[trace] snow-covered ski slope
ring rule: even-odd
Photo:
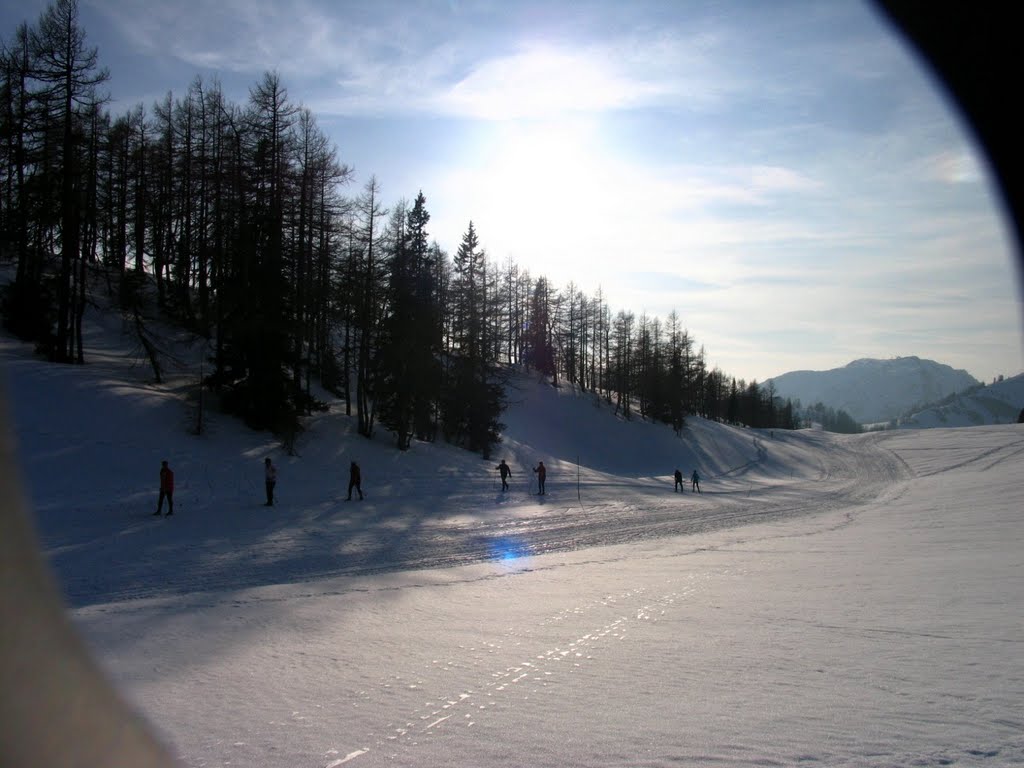
[[[269,434],[252,432],[226,416],[211,414],[207,437],[189,437],[189,408],[181,396],[186,381],[160,388],[145,383],[146,369],[120,357],[107,335],[106,349],[87,367],[52,367],[22,355],[9,359],[18,428],[33,497],[51,557],[73,605],[307,580],[326,576],[452,566],[489,560],[494,550],[510,546],[522,554],[564,551],[699,531],[837,508],[878,494],[905,470],[891,454],[875,449],[873,440],[838,440],[820,433],[755,432],[692,419],[680,438],[668,427],[617,417],[608,403],[525,376],[514,379],[504,439],[490,462],[452,446],[419,444],[405,454],[394,450],[386,432],[372,442],[358,436],[340,404],[312,419],[297,445],[297,456],[287,456]],[[176,474],[174,535],[154,527],[156,474],[164,458]],[[263,509],[263,459],[270,455],[279,469],[278,506]],[[703,478],[701,495],[673,493],[672,473],[679,466],[687,479],[695,468]],[[349,461],[361,464],[365,501],[346,501]],[[542,460],[548,468],[547,494],[539,498],[533,469]],[[495,465],[504,457],[512,468],[509,492],[502,492]],[[111,559],[124,565],[112,571]]]
[[[189,766],[572,765],[1006,765],[1024,762],[1024,702],[1023,429],[1016,425],[848,436],[742,430],[692,418],[680,439],[667,427],[623,420],[591,397],[522,377],[516,381],[503,442],[489,462],[445,445],[422,445],[398,454],[385,436],[366,442],[337,407],[312,419],[291,458],[271,438],[213,413],[205,436],[190,437],[182,382],[152,387],[109,321],[92,323],[90,366],[57,368],[34,361],[25,346],[5,338],[0,345],[22,456],[44,548],[68,596],[75,621],[122,690]],[[155,519],[157,470],[165,457],[176,471],[176,515]],[[269,454],[279,466],[278,506],[262,507],[262,460]],[[363,466],[365,501],[344,502],[350,460]],[[704,494],[673,493],[671,474],[700,470]],[[547,496],[534,496],[532,468],[541,459],[548,467]],[[512,488],[503,494],[494,467],[502,457],[513,467]]]

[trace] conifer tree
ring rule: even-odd
[[[536,279],[529,307],[527,338],[527,363],[539,372],[548,376],[554,376],[556,372],[555,350],[552,342],[554,318],[552,316],[552,293],[548,280],[543,277]]]
[[[485,458],[489,458],[491,448],[498,440],[501,427],[498,419],[504,407],[504,389],[498,378],[495,360],[487,356],[488,350],[496,348],[486,343],[486,323],[485,310],[487,305],[486,256],[480,248],[475,229],[471,221],[454,258],[453,270],[454,274],[453,289],[454,307],[453,330],[454,341],[450,371],[444,394],[443,418],[445,434],[451,440],[464,444],[469,450],[482,453]]]
[[[371,176],[355,205],[356,217],[354,238],[357,246],[354,281],[350,289],[355,291],[355,325],[358,347],[356,366],[356,396],[358,432],[365,437],[372,437],[376,418],[374,386],[378,377],[379,348],[378,339],[382,319],[381,282],[383,273],[384,249],[382,241],[383,218],[387,213],[380,200],[380,185],[375,176]]]
[[[289,374],[291,348],[288,335],[291,328],[284,231],[286,185],[291,137],[289,132],[296,109],[288,100],[287,93],[277,74],[267,72],[259,84],[251,90],[243,137],[243,161],[251,172],[242,178],[240,221],[235,249],[239,261],[235,276],[237,282],[234,293],[240,305],[232,308],[235,320],[230,330],[237,368],[229,404],[255,428],[270,428],[287,435],[295,431],[297,411]]]
[[[381,378],[377,397],[381,421],[396,433],[398,449],[407,450],[412,435],[424,441],[433,437],[433,416],[439,396],[440,342],[432,253],[428,240],[427,226],[430,217],[426,207],[426,198],[420,190],[411,210],[400,209],[403,216],[400,231],[394,241],[389,275],[388,298],[388,315],[384,323],[381,344]]]
[[[13,46],[4,52],[5,130],[15,132],[8,144],[8,161],[17,163],[15,192],[8,195],[16,214],[11,223],[19,259],[17,277],[6,306],[8,322],[20,335],[37,340],[53,360],[64,362],[84,361],[79,323],[84,307],[86,269],[83,257],[83,230],[91,220],[88,208],[95,181],[97,138],[95,133],[103,124],[98,110],[105,97],[98,90],[110,75],[99,66],[97,49],[86,44],[86,33],[80,25],[77,0],[57,0],[45,9],[34,27],[20,26]]]

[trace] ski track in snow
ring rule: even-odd
[[[285,503],[269,514],[260,508],[237,530],[222,529],[222,535],[162,540],[152,535],[153,526],[191,524],[183,510],[173,519],[153,519],[146,513],[114,535],[75,542],[68,551],[57,544],[48,550],[72,605],[79,606],[183,595],[216,601],[216,594],[271,583],[319,581],[326,578],[452,567],[510,558],[637,542],[660,537],[687,535],[851,507],[870,502],[908,476],[908,468],[872,434],[843,443],[822,454],[818,479],[796,479],[774,485],[729,483],[735,472],[703,483],[704,493],[666,493],[664,481],[633,481],[637,502],[578,503],[574,487],[553,491],[543,501],[543,514],[519,516],[515,513],[538,499],[515,495],[518,500],[499,505],[482,520],[422,519],[413,523],[388,519],[388,504],[402,504],[399,496],[359,503],[358,512],[339,518],[336,504],[326,511],[289,511]],[[473,496],[486,499],[490,481],[461,482],[453,508],[474,508]],[[587,477],[582,483],[581,497],[600,496],[604,479]],[[758,439],[752,465],[764,460],[768,450]],[[102,564],[116,558],[122,565],[113,571]],[[62,569],[65,558],[74,569]],[[123,546],[131,557],[119,554]],[[290,527],[299,524],[299,535]]]
[[[428,700],[401,720],[388,722],[384,733],[370,733],[365,741],[374,746],[362,748],[359,753],[382,752],[388,760],[395,760],[400,749],[415,747],[427,733],[442,727],[473,727],[486,718],[500,717],[518,702],[545,695],[547,689],[571,684],[567,677],[582,670],[610,644],[625,641],[639,622],[658,622],[677,601],[682,602],[697,586],[692,586],[651,598],[646,588],[639,588],[564,610],[539,623],[533,631],[518,627],[507,630],[497,641],[461,648],[466,654],[463,658],[433,661],[433,672],[455,673],[468,684],[445,695],[426,689]],[[565,641],[549,647],[538,646],[531,635],[544,633],[551,626],[563,625],[569,630],[585,622],[587,615],[597,613],[591,629],[583,634],[566,636]],[[520,653],[518,662],[510,665],[488,665],[489,656],[500,653],[507,646]],[[397,675],[380,684],[384,690],[393,686],[426,688],[425,675],[412,681]]]
[[[576,602],[532,624],[516,624],[457,647],[425,664],[403,666],[355,693],[349,705],[390,714],[363,731],[340,728],[345,736],[321,752],[320,767],[335,768],[341,764],[415,766],[439,747],[442,735],[464,731],[480,739],[501,732],[506,723],[531,713],[556,709],[571,699],[575,681],[592,674],[607,675],[648,646],[648,633],[664,620],[674,627],[687,620],[686,604],[705,586],[690,573],[669,571],[675,575],[626,590]],[[1011,440],[990,450],[963,456],[946,450],[943,466],[934,466],[930,450],[903,459],[885,446],[899,437],[868,434],[821,455],[816,479],[756,488],[651,502],[648,496],[633,509],[620,503],[575,507],[537,517],[492,519],[486,522],[449,522],[417,531],[426,546],[391,549],[395,560],[386,564],[371,559],[334,572],[343,575],[463,565],[494,559],[495,542],[516,540],[514,556],[574,550],[717,530],[817,513],[840,512],[798,534],[790,527],[782,536],[810,536],[848,524],[860,506],[877,500],[896,501],[905,493],[906,481],[968,466],[982,472],[1019,458],[1024,440]],[[802,625],[808,630],[873,643],[872,638],[901,637],[910,642],[1000,642],[999,638],[973,638],[965,633],[917,632],[896,626],[844,624],[767,613],[755,617],[764,626]],[[861,764],[978,764],[1015,758],[1013,739],[998,745],[966,745],[961,749],[936,748],[932,754],[865,754]],[[882,695],[900,697],[898,681],[879,684]],[[327,713],[293,712],[290,723],[324,717]],[[329,594],[329,584],[311,585],[310,596]],[[184,758],[197,768],[213,764],[194,755]],[[744,573],[723,571],[714,576],[744,580]],[[808,754],[805,761],[828,763],[827,756]],[[721,760],[712,755],[698,755],[696,763]],[[596,560],[617,555],[594,552]],[[757,461],[764,461],[764,446],[759,447]],[[921,713],[921,725],[928,726],[927,714]],[[743,753],[742,744],[727,748]],[[1019,723],[1002,725],[1011,732]]]

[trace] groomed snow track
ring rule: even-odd
[[[184,536],[162,539],[151,527],[165,525],[188,525],[187,511],[169,520],[138,519],[117,535],[76,544],[68,560],[77,564],[73,572],[61,572],[62,552],[58,547],[49,551],[71,605],[80,606],[166,596],[230,591],[273,584],[305,582],[335,577],[442,568],[630,543],[662,537],[682,536],[851,508],[873,501],[913,474],[904,461],[885,447],[885,434],[844,438],[828,435],[809,435],[804,439],[823,442],[817,461],[802,477],[782,478],[760,472],[766,453],[764,443],[755,439],[756,454],[749,464],[704,480],[703,494],[673,493],[662,478],[625,478],[582,472],[579,500],[575,482],[550,483],[547,497],[530,497],[525,490],[502,496],[491,478],[470,481],[452,478],[452,492],[445,497],[444,509],[473,510],[470,514],[438,516],[428,509],[430,498],[421,502],[422,512],[409,514],[416,495],[374,499],[371,491],[366,502],[334,502],[314,510],[260,510],[226,511],[220,528],[198,527],[193,541]],[[621,486],[617,493],[608,494],[608,485]],[[588,495],[606,501],[588,504]]]

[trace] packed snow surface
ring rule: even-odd
[[[44,548],[66,593],[74,620],[115,682],[187,766],[372,766],[1003,765],[1024,763],[1024,528],[1024,427],[1015,425],[847,436],[742,430],[693,418],[679,438],[667,427],[624,420],[593,396],[519,377],[502,442],[489,462],[449,446],[417,444],[405,454],[394,451],[387,435],[363,440],[339,406],[311,418],[291,457],[271,438],[214,413],[202,437],[191,436],[186,381],[154,387],[109,328],[90,339],[90,365],[59,367],[39,363],[21,343],[0,340],[24,467]],[[165,458],[176,473],[175,516],[155,518],[157,471]],[[270,455],[279,467],[278,504],[264,507],[262,461]],[[365,501],[344,501],[351,460],[363,467]],[[674,469],[700,472],[702,493],[672,491]],[[512,466],[511,490],[502,493],[495,466],[502,457]],[[541,459],[548,468],[547,494],[537,497],[533,469]]]

